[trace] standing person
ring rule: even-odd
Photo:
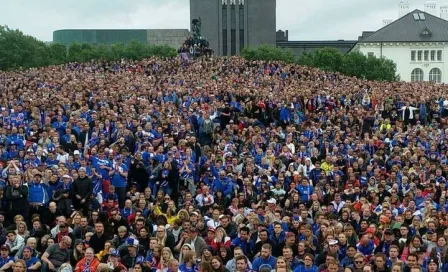
[[[121,155],[116,155],[115,160],[113,165],[113,169],[109,171],[109,175],[112,176],[112,184],[115,188],[118,196],[119,206],[119,207],[123,209],[126,198],[126,192],[128,173],[128,169],[127,165],[123,163],[123,159]]]
[[[29,202],[31,210],[31,214],[37,213],[42,216],[44,214],[45,208],[49,201],[48,192],[48,186],[42,182],[42,174],[38,173],[37,173],[35,174],[34,175],[34,179],[32,182],[28,182],[29,196]]]
[[[29,210],[28,193],[29,195],[28,187],[21,184],[20,178],[17,175],[12,178],[12,185],[7,186],[6,191],[6,199],[8,202],[8,209],[10,214],[8,218],[13,218],[15,215],[20,214],[24,217],[25,222],[28,222]]]
[[[409,124],[414,125],[415,125],[415,114],[414,112],[418,110],[418,108],[412,107],[409,102],[406,102],[406,105],[400,108],[399,111],[401,111],[402,118],[403,122],[404,120],[405,130]]]
[[[76,210],[82,210],[83,214],[88,214],[90,198],[93,192],[93,184],[90,178],[87,177],[86,172],[86,168],[82,167],[78,169],[79,177],[74,181],[73,186],[73,205]]]

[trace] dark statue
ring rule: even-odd
[[[201,18],[197,18],[192,20],[191,24],[191,28],[192,36],[188,37],[182,46],[178,51],[181,53],[189,53],[189,55],[193,57],[210,56],[213,54],[213,50],[209,46],[209,42],[206,38],[201,35]]]
[[[194,36],[199,37],[201,36],[201,21],[200,17],[197,19],[193,19],[192,22],[192,31]]]

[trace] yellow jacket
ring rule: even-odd
[[[166,217],[168,222],[168,224],[173,225],[174,221],[179,218],[177,215],[175,215],[168,217],[169,216],[161,211],[159,206],[157,204],[154,208],[154,212],[156,216],[162,215]]]

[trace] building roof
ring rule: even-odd
[[[370,35],[360,40],[359,42],[448,42],[448,21],[417,9],[413,11],[395,21],[387,25]]]

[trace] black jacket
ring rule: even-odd
[[[73,198],[76,199],[76,195],[80,195],[82,199],[84,199],[88,200],[88,198],[93,192],[93,184],[91,180],[86,176],[84,178],[80,178],[80,177],[74,181],[73,186]]]
[[[24,185],[20,185],[20,186],[16,188],[12,186],[7,186],[6,191],[6,198],[8,202],[8,209],[12,211],[27,210],[29,207],[28,198],[29,190],[28,192],[28,187]]]

